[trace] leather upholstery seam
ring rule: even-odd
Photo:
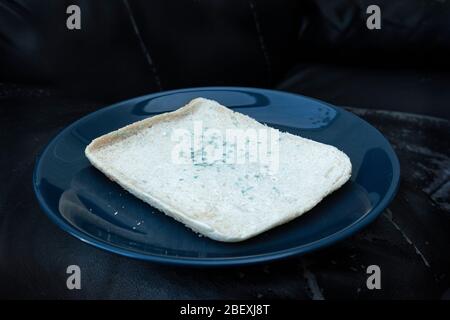
[[[255,25],[255,29],[256,27],[258,41],[264,57],[264,59],[266,63],[269,82],[272,82],[272,69],[270,61],[270,58],[265,42],[258,16],[256,9],[255,1],[253,0],[249,0],[249,5],[251,9],[253,18]]]
[[[144,42],[137,24],[132,10],[129,4],[128,0],[123,0],[123,2],[125,6],[132,25],[135,34],[138,40],[140,47],[149,66],[158,88],[161,92],[163,90],[159,75],[158,75],[156,67],[154,62],[150,55],[148,48]]]

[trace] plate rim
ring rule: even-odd
[[[131,258],[147,261],[174,265],[208,267],[214,267],[253,264],[272,261],[305,254],[320,248],[324,248],[346,238],[365,227],[376,219],[395,197],[398,191],[400,179],[400,164],[394,149],[386,137],[376,128],[360,117],[342,108],[320,100],[295,93],[263,88],[232,86],[207,86],[170,90],[152,93],[117,102],[89,113],[78,119],[56,132],[41,150],[36,157],[32,178],[34,192],[40,207],[51,221],[64,231],[85,243],[110,252]],[[391,162],[393,166],[393,176],[385,197],[370,211],[346,227],[328,236],[309,243],[277,251],[259,254],[236,257],[217,257],[205,258],[170,256],[139,252],[125,249],[98,239],[72,226],[52,210],[47,204],[37,184],[38,174],[42,158],[60,135],[94,114],[99,114],[123,104],[127,104],[149,98],[154,98],[168,94],[180,92],[200,91],[204,90],[245,91],[256,91],[290,95],[300,97],[307,100],[312,100],[356,117],[378,133],[389,149]]]

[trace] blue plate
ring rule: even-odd
[[[360,118],[344,110],[316,100],[298,95],[269,90],[237,87],[207,87],[163,92],[140,97],[113,105],[88,115],[72,124],[59,133],[46,147],[37,161],[33,179],[34,189],[38,200],[45,213],[61,228],[78,238],[97,247],[130,257],[153,261],[184,265],[238,265],[272,260],[305,253],[329,245],[354,233],[375,219],[389,203],[395,195],[399,181],[400,168],[398,160],[391,146],[381,133]],[[246,241],[238,243],[222,243],[197,235],[179,223],[126,192],[89,164],[83,150],[92,139],[133,122],[181,107],[192,99],[199,96],[216,100],[222,104],[281,130],[335,146],[343,151],[350,157],[353,167],[351,180],[309,212],[295,220]]]

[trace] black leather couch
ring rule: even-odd
[[[450,4],[445,1],[419,0],[390,0],[328,1],[324,0],[170,1],[121,0],[105,2],[84,0],[39,2],[23,0],[1,1],[0,14],[0,81],[7,83],[31,84],[59,90],[58,92],[108,102],[156,91],[195,86],[236,85],[262,87],[275,87],[319,98],[340,105],[350,105],[368,108],[393,109],[446,117],[450,115],[447,103],[450,97],[448,70],[450,47]],[[77,4],[81,10],[81,30],[66,29],[66,8],[71,4]],[[367,7],[376,3],[381,9],[382,26],[380,30],[370,30],[366,27]]]
[[[441,139],[439,147],[444,155],[436,175],[448,174],[448,143],[450,103],[450,2],[427,0],[285,0],[173,1],[117,0],[111,1],[77,0],[65,1],[0,0],[0,95],[1,147],[0,164],[5,168],[0,175],[5,192],[0,193],[0,295],[4,297],[53,298],[203,298],[258,297],[263,290],[263,297],[312,297],[304,288],[309,282],[299,275],[297,267],[288,262],[242,271],[201,272],[155,266],[102,252],[72,238],[47,221],[34,200],[31,188],[31,172],[36,154],[56,131],[85,114],[112,102],[157,91],[188,87],[224,85],[266,87],[295,92],[321,99],[337,105],[358,109],[401,111],[442,118],[423,118],[439,125],[434,137],[420,140]],[[378,250],[377,258],[386,259],[389,266],[401,268],[390,278],[400,283],[400,289],[394,287],[377,297],[413,298],[443,298],[449,286],[449,259],[436,258],[437,272],[432,276],[408,244],[397,245],[396,235],[381,231],[391,243],[376,249],[364,242],[359,246],[361,263],[370,263],[372,250]],[[346,285],[355,283],[354,278],[337,267],[326,267],[324,253],[316,255],[320,283],[331,283],[326,290],[327,297],[358,297],[362,291]],[[62,266],[75,262],[84,266],[92,285],[90,291],[68,292],[65,287],[65,271]],[[442,248],[446,248],[448,219],[448,194],[445,188],[442,201],[429,210],[439,211],[439,218],[431,218],[430,226],[443,228],[436,236]],[[66,8],[73,3],[81,7],[81,30],[66,29]],[[381,30],[370,30],[366,27],[367,7],[374,4],[381,8]],[[337,251],[327,251],[333,261],[350,252],[353,245],[344,243]],[[238,292],[226,284],[235,278],[244,283]],[[406,273],[417,281],[408,288],[410,278],[402,280],[403,268],[412,268]],[[408,119],[410,125],[424,125],[424,120],[414,120]],[[406,199],[417,193],[408,189]],[[354,262],[341,262],[350,269]],[[411,210],[406,201],[401,210]],[[197,278],[204,276],[206,280],[199,284]],[[415,221],[412,230],[417,230],[419,221]],[[305,260],[297,260],[305,268]]]

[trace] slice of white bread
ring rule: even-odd
[[[134,123],[95,139],[87,146],[85,153],[90,162],[107,176],[135,196],[199,233],[218,241],[235,242],[247,239],[296,218],[314,207],[326,196],[343,185],[351,176],[351,163],[348,156],[334,147],[270,128],[245,115],[233,111],[212,100],[197,98],[176,111],[162,114]],[[261,133],[256,143],[253,136],[247,135],[244,154],[238,140],[231,141],[227,135],[229,129],[248,130]],[[249,147],[257,145],[258,155],[266,155],[252,159],[255,150]],[[244,161],[236,161],[238,154],[244,157]],[[204,131],[200,138],[198,129],[200,125]],[[210,129],[214,129],[216,134],[211,134]],[[267,133],[265,140],[263,132]]]

